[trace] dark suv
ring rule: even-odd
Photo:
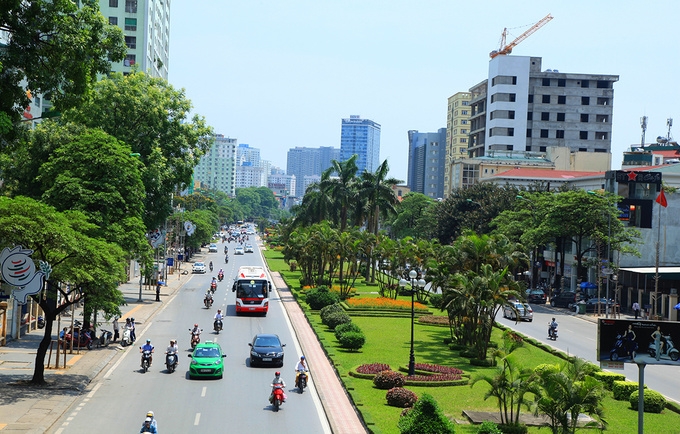
[[[551,307],[563,307],[568,308],[577,301],[575,292],[566,291],[551,297],[550,302]]]

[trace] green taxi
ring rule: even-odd
[[[223,377],[224,365],[223,360],[226,356],[222,351],[220,345],[214,342],[204,342],[196,345],[192,353],[187,356],[192,359],[189,366],[189,379],[201,377],[216,377],[221,379]]]

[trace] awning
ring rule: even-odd
[[[671,280],[680,279],[680,267],[659,267],[658,272],[659,276],[664,275],[666,280],[671,279]],[[655,276],[656,274],[656,267],[631,267],[629,268],[620,268],[620,271],[626,271],[645,275],[646,277]]]

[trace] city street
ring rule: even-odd
[[[533,322],[523,322],[517,323],[513,320],[502,318],[502,311],[495,320],[530,337],[559,349],[566,353],[580,357],[599,365],[596,354],[597,350],[597,323],[594,316],[576,315],[568,309],[552,308],[548,305],[531,305],[534,312]],[[649,366],[645,367],[645,382],[648,387],[680,403],[680,379],[677,375],[677,367],[671,366]],[[623,372],[629,381],[638,381],[639,370],[637,365],[632,363],[625,363],[625,371],[613,371],[617,372]],[[548,323],[554,316],[559,325],[558,330],[558,338],[555,342],[547,339]]]
[[[111,430],[111,421],[115,420],[117,432],[138,432],[147,411],[154,411],[160,432],[202,432],[226,430],[233,432],[261,432],[278,427],[285,431],[294,430],[300,433],[317,433],[330,432],[326,419],[312,384],[301,396],[294,387],[294,368],[300,353],[276,290],[270,294],[270,308],[267,316],[236,316],[231,286],[238,267],[242,265],[263,265],[258,249],[244,255],[232,255],[235,243],[230,243],[229,265],[224,263],[223,244],[218,244],[220,252],[205,255],[206,265],[211,259],[215,266],[213,273],[195,276],[161,309],[153,320],[138,329],[138,341],[91,383],[88,392],[72,406],[54,426],[57,433],[106,432]],[[189,329],[197,322],[203,330],[202,341],[211,340],[218,342],[227,356],[224,360],[225,372],[223,379],[189,379],[187,370],[191,355]],[[276,333],[286,345],[284,367],[250,368],[249,363],[249,342],[256,333]],[[288,398],[278,413],[273,412],[268,400],[270,389],[269,385],[277,369],[282,372]],[[164,352],[172,338],[178,339],[180,351],[179,368],[173,373],[166,372]],[[138,347],[150,338],[155,348],[153,365],[147,373],[141,373]],[[225,278],[218,286],[213,307],[207,310],[203,305],[203,298],[212,276],[216,276],[220,268],[224,268]],[[219,307],[226,311],[224,330],[218,335],[212,331],[213,317]]]

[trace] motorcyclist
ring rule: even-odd
[[[280,377],[280,371],[276,371],[275,376],[271,383],[272,389],[272,391],[269,399],[270,403],[273,403],[274,394],[274,390],[279,386],[282,388],[283,392],[283,402],[287,401],[286,400],[285,388],[285,384],[284,380]]]
[[[549,337],[552,337],[554,333],[558,326],[558,324],[555,319],[554,316],[549,324],[549,329],[548,333]]]
[[[211,289],[215,288],[216,290],[217,284],[216,276],[215,278],[213,275],[212,280],[210,285]]]
[[[213,263],[214,262],[210,261],[209,266],[210,271],[212,272],[213,270]]]
[[[221,309],[218,309],[217,312],[214,317],[214,325],[215,329],[217,327],[217,323],[220,322],[220,324],[223,320],[223,315]],[[222,326],[220,326],[220,329],[222,329]]]
[[[166,350],[165,354],[167,355],[171,355],[175,356],[174,364],[178,366],[178,360],[179,360],[178,356],[178,352],[179,350],[177,344],[175,340],[170,340],[170,343]]]
[[[151,340],[147,339],[145,344],[140,347],[140,353],[143,353],[144,351],[148,351],[150,352],[149,361],[149,366],[153,365],[152,364],[152,360],[154,349],[153,345],[151,345]]]
[[[221,267],[218,273],[218,279],[221,280],[223,279],[224,273],[222,268]]]
[[[148,411],[146,415],[146,419],[145,420],[142,424],[142,427],[143,429],[146,422],[146,420],[150,418],[152,420],[151,421],[150,425],[157,429],[157,422],[155,418],[154,417],[154,412],[152,411]],[[145,431],[141,431],[139,432],[143,432]]]
[[[224,248],[224,252],[225,254],[228,253],[228,248],[226,245]]]
[[[299,374],[302,372],[308,372],[308,368],[306,362],[305,356],[303,355],[302,355],[295,368],[296,373],[295,382],[296,387],[298,384]]]
[[[205,300],[208,300],[210,305],[212,302],[213,296],[211,291],[210,290],[206,292],[205,296]]]
[[[145,420],[143,425],[140,431],[140,433],[145,433],[145,432],[158,434],[157,427],[151,424],[153,420],[149,417],[148,416]]]
[[[225,256],[225,263],[228,263],[229,258],[228,254],[226,255]]]
[[[199,327],[197,323],[196,323],[191,331],[192,339],[193,342],[194,336],[197,336],[200,342],[200,335],[202,330]]]

